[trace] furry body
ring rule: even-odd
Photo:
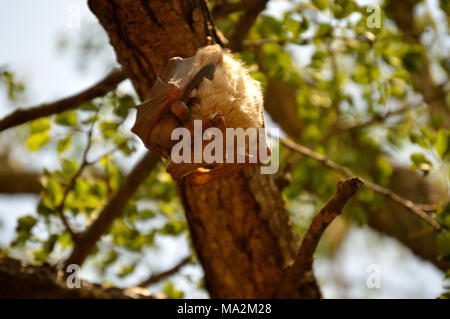
[[[251,78],[247,69],[241,62],[237,60],[229,53],[224,52],[218,45],[203,47],[197,52],[196,57],[200,63],[207,64],[213,61],[218,61],[212,82],[206,78],[200,83],[194,100],[190,103],[191,120],[204,120],[209,119],[215,114],[219,114],[223,116],[226,122],[226,127],[233,128],[243,128],[244,130],[251,127],[258,128],[264,126],[263,109],[263,98],[259,82]]]

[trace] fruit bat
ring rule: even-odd
[[[179,127],[185,127],[192,133],[194,126],[194,120],[202,120],[202,131],[213,126],[223,131],[227,128],[240,128],[244,129],[264,127],[263,97],[259,82],[251,78],[246,67],[218,45],[209,45],[199,49],[193,57],[188,58],[174,57],[169,60],[164,70],[157,78],[145,102],[138,106],[136,121],[131,131],[141,138],[145,146],[157,152],[167,159],[167,170],[172,176],[176,180],[187,176],[194,185],[201,185],[238,170],[250,164],[247,156],[245,163],[219,163],[211,164],[190,162],[175,164],[170,157],[171,149],[177,141],[171,140],[172,131]],[[270,155],[270,149],[264,142],[268,155]]]

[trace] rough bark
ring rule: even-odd
[[[284,298],[289,298],[295,294],[303,295],[309,298],[321,298],[320,291],[318,287],[313,275],[313,257],[320,240],[324,232],[334,219],[341,214],[347,201],[352,197],[363,183],[359,178],[353,177],[345,180],[340,180],[337,185],[337,189],[334,194],[324,206],[315,216],[312,221],[302,242],[296,257],[293,263],[285,273],[280,289],[277,293],[277,297]],[[290,283],[300,281],[297,287]],[[313,292],[313,295],[306,294]],[[316,288],[311,290],[311,286]]]
[[[261,175],[255,166],[199,188],[195,188],[187,183],[179,183],[178,188],[185,210],[196,252],[204,269],[206,286],[211,296],[215,298],[263,298],[272,296],[282,276],[283,269],[293,257],[298,244],[291,228],[287,212],[284,207],[280,193],[273,182],[272,176]],[[168,58],[175,56],[187,57],[193,55],[196,49],[206,44],[206,24],[199,0],[183,1],[179,0],[165,1],[138,1],[124,0],[120,1],[90,0],[88,4],[107,32],[123,70],[131,80],[142,100],[148,93],[157,73],[161,72]]]
[[[0,254],[0,299],[5,298],[11,299],[18,298],[122,298],[134,298],[152,298],[148,290],[138,287],[131,287],[123,289],[115,288],[109,288],[94,284],[89,283],[83,280],[80,281],[80,288],[69,288],[64,277],[62,270],[57,270],[49,266],[35,266]]]

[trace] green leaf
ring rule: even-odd
[[[166,224],[159,232],[160,234],[167,235],[177,235],[181,233],[181,232],[185,230],[186,226],[185,222],[178,220],[169,220]]]
[[[103,257],[100,266],[100,270],[103,274],[105,272],[106,268],[112,264],[119,258],[119,254],[114,250],[113,249],[106,252],[105,257]]]
[[[330,24],[324,23],[323,23],[319,25],[319,28],[317,32],[317,36],[324,36],[322,37],[330,36],[333,30]]]
[[[432,167],[432,163],[426,158],[424,154],[420,153],[415,153],[411,155],[411,159],[413,163],[412,165],[412,169],[419,169],[425,172],[426,172],[430,171]]]
[[[99,126],[101,131],[106,138],[108,138],[112,137],[117,134],[118,126],[119,128],[119,123],[110,121],[102,121],[104,122],[100,122]]]
[[[75,111],[67,111],[56,115],[55,120],[56,123],[63,126],[72,126],[70,127],[76,126],[77,122],[77,115]]]
[[[428,142],[427,144],[426,138],[422,135],[415,133],[411,133],[409,136],[409,138],[412,143],[420,145],[423,148],[428,149],[429,147]]]
[[[44,188],[45,193],[52,202],[54,205],[59,203],[62,200],[63,192],[62,186],[59,183],[52,179],[48,179]]]
[[[144,220],[149,219],[156,217],[156,213],[154,211],[147,209],[146,210],[142,210],[138,212],[140,219]]]
[[[402,56],[402,61],[403,65],[408,71],[413,72],[419,72],[423,67],[423,62],[422,53],[420,49],[415,47],[413,47]]]
[[[440,129],[437,135],[437,137],[434,146],[438,154],[442,159],[448,154],[449,150],[449,144],[450,130],[444,129]]]
[[[70,234],[71,233],[65,232],[60,236],[59,235],[58,241],[62,248],[65,248],[71,246],[73,242],[72,243],[72,238]]]
[[[130,109],[135,107],[135,103],[133,98],[129,95],[123,95],[125,96],[121,96],[118,100],[118,102],[114,110],[114,113],[122,118],[125,118],[128,114],[129,109]]]
[[[136,148],[132,145],[128,145],[128,140],[125,138],[116,138],[114,142],[119,148],[124,155],[128,156],[135,152],[136,150]]]
[[[347,16],[353,12],[355,11],[356,6],[353,1],[349,0],[335,0],[333,5],[331,7],[334,15],[337,19],[341,19]]]
[[[327,7],[328,3],[328,1],[326,0],[312,0],[312,2],[319,10],[323,10]]]
[[[180,299],[184,297],[184,293],[181,291],[176,289],[173,283],[172,282],[169,282],[165,283],[162,289],[163,293],[170,299]]]
[[[103,198],[107,196],[107,186],[105,181],[100,180],[92,183],[90,185],[89,193],[99,198]]]
[[[38,133],[47,131],[50,129],[51,123],[49,119],[45,117],[46,118],[42,118],[32,121],[30,124],[30,131],[31,135]]]
[[[53,250],[58,239],[59,235],[55,234],[52,234],[49,238],[44,244],[43,246],[43,250],[48,254],[50,254]]]
[[[132,265],[123,266],[123,265],[119,267],[119,269],[117,271],[117,275],[121,278],[125,277],[132,273],[135,269],[136,265],[134,264],[130,264]]]
[[[70,146],[71,145],[72,135],[69,135],[65,137],[58,141],[57,148],[58,153],[62,153],[66,151]]]
[[[356,70],[352,76],[353,81],[354,81],[359,84],[367,84],[370,82],[370,78],[366,68],[364,65],[360,64],[356,69]]]
[[[302,16],[302,21],[300,23],[300,27],[298,31],[299,34],[304,33],[309,27],[309,23],[310,25],[308,18],[306,16]]]
[[[36,151],[43,146],[49,143],[50,139],[50,136],[47,130],[42,132],[34,133],[27,138],[26,144],[28,149],[33,152]]]
[[[26,216],[24,216],[18,219],[18,224],[16,228],[16,231],[19,232],[25,232],[29,233],[33,227],[34,227],[37,222],[37,220],[35,217],[28,215]]]
[[[78,164],[76,160],[70,159],[62,159],[61,162],[62,173],[66,176],[73,176],[76,172],[78,168]]]
[[[40,215],[44,216],[48,216],[54,213],[54,210],[50,207],[49,206],[48,200],[41,199],[38,204],[37,209],[37,213]]]
[[[437,245],[440,252],[442,256],[450,256],[450,232],[448,231],[446,231],[438,235],[437,241]]]
[[[98,107],[93,101],[89,101],[80,105],[79,109],[86,111],[97,111]]]
[[[287,31],[291,32],[293,41],[297,41],[299,34],[300,25],[299,21],[296,20],[289,16],[287,16],[284,21],[285,25]]]

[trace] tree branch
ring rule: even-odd
[[[119,217],[122,213],[122,211],[128,201],[139,186],[147,177],[159,161],[159,157],[156,153],[148,152],[145,155],[137,164],[125,179],[120,188],[115,191],[109,201],[100,213],[99,216],[91,226],[83,233],[78,235],[78,239],[71,254],[65,263],[64,269],[71,264],[76,264],[81,266],[102,235],[108,230],[115,218]]]
[[[312,277],[313,256],[322,235],[327,227],[342,211],[346,203],[356,192],[363,182],[359,178],[353,177],[346,180],[339,181],[337,187],[337,191],[313,219],[303,240],[294,262],[290,267],[286,269],[285,275],[278,291],[277,297],[282,298],[288,298],[294,295],[299,288],[304,296],[304,289],[311,289],[311,285],[316,286],[315,281],[311,281]],[[318,297],[314,292],[309,296],[315,298],[320,297],[320,291]]]
[[[374,183],[361,178],[366,188],[383,195],[406,208],[423,219],[435,229],[436,231],[441,232],[442,228],[438,222],[430,215],[426,213],[420,205],[406,199],[386,188]],[[312,150],[304,146],[280,137],[280,142],[287,147],[303,155],[314,159],[322,163],[326,166],[340,173],[344,176],[348,178],[355,176],[348,168],[341,166],[324,156],[315,152]]]
[[[264,10],[268,0],[257,0],[259,1],[254,1],[254,5],[248,8],[241,17],[234,30],[234,32],[230,39],[230,49],[233,51],[237,51],[241,50],[242,44],[250,29],[255,22],[259,14]]]
[[[29,172],[12,170],[10,171],[0,171],[0,193],[16,194],[27,193],[34,194],[38,194],[41,190],[41,184],[39,180],[41,175],[36,172]]]
[[[152,275],[147,279],[138,284],[137,286],[142,287],[146,287],[150,285],[158,282],[178,272],[182,267],[191,262],[191,256],[187,256],[187,257],[183,259],[177,264],[171,268],[165,271],[158,274],[154,274]]]
[[[103,96],[110,91],[116,88],[119,83],[127,78],[121,69],[113,69],[105,78],[91,87],[79,93],[51,103],[46,103],[33,107],[22,109],[18,109],[0,120],[0,132],[12,127],[40,118],[63,112],[77,107],[85,102],[86,102],[97,97]]]
[[[330,127],[316,142],[311,145],[311,149],[312,148],[323,143],[329,138],[334,135],[342,132],[347,131],[357,130],[377,123],[381,123],[393,116],[400,115],[421,105],[424,102],[418,102],[416,103],[408,103],[395,110],[388,111],[384,114],[379,114],[375,115],[369,120],[356,123],[348,124],[340,123],[342,122],[338,119],[333,126],[332,124]]]
[[[67,197],[69,193],[75,184],[76,180],[82,173],[84,169],[89,163],[87,160],[87,156],[92,144],[92,137],[95,121],[91,125],[87,133],[87,143],[83,153],[81,163],[79,167],[75,173],[70,179],[69,183],[64,191],[63,197],[60,203],[56,208],[56,212],[57,211],[63,223],[70,234],[74,242],[77,242],[78,238],[78,234],[73,230],[64,214],[64,208]],[[98,113],[98,109],[96,113]]]
[[[259,0],[241,0],[243,1],[230,3],[226,2],[223,4],[217,5],[213,8],[212,13],[214,19],[218,19],[226,16],[232,13],[240,11],[244,11],[249,10],[256,6],[261,1]]]
[[[369,226],[383,233],[395,238],[409,248],[418,256],[423,259],[431,262],[437,267],[444,271],[450,268],[450,262],[439,258],[440,253],[437,244],[439,234],[430,226],[419,217],[410,213],[408,209],[390,200],[386,200],[383,206],[376,208],[372,207],[361,202],[357,203],[367,212]],[[440,186],[433,183],[406,167],[394,167],[393,171],[390,177],[387,187],[394,192],[417,203],[426,204],[430,205],[439,203],[446,192]],[[395,214],[388,214],[385,212],[395,212]]]
[[[62,270],[57,270],[49,266],[38,266],[30,265],[18,260],[0,254],[0,299],[23,298],[103,298],[139,299],[146,298],[153,298],[147,289],[139,287],[129,287],[124,289],[104,287],[100,285],[90,283],[84,280],[80,280],[80,288],[69,288],[66,281]]]

